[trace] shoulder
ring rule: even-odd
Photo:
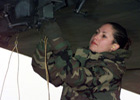
[[[105,61],[106,65],[107,64],[106,68],[110,70],[115,76],[122,77],[122,76],[125,72],[126,71],[126,67],[125,64],[118,63],[111,61]]]

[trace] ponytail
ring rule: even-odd
[[[123,49],[124,49],[128,50],[131,45],[132,42],[129,37],[128,40]]]

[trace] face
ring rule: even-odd
[[[117,46],[115,50],[115,44],[116,45],[118,44],[113,43],[114,38],[113,35],[113,34],[115,31],[112,26],[111,24],[106,24],[102,25],[99,29],[96,30],[96,34],[94,34],[91,38],[89,45],[89,49],[94,52],[108,52],[114,51],[117,49],[119,48]]]

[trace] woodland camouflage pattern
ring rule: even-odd
[[[75,53],[71,50],[69,44],[60,37],[59,37],[51,41],[50,42],[51,46],[47,44],[48,49],[47,50],[47,61],[49,73],[49,76],[50,82],[56,86],[60,86],[60,85],[64,87],[63,90],[61,100],[120,100],[120,95],[121,83],[122,77],[125,72],[126,69],[124,59],[129,57],[130,52],[122,49],[116,50],[118,51],[110,52],[97,53],[90,51],[91,50],[85,48],[81,48],[77,49]],[[46,79],[45,73],[44,60],[44,53],[45,51],[44,46],[44,42],[41,40],[37,46],[37,47],[33,56],[32,65],[35,72],[45,79]],[[52,48],[53,52],[49,49]]]

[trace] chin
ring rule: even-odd
[[[93,52],[98,52],[96,50],[90,47],[88,48]]]

